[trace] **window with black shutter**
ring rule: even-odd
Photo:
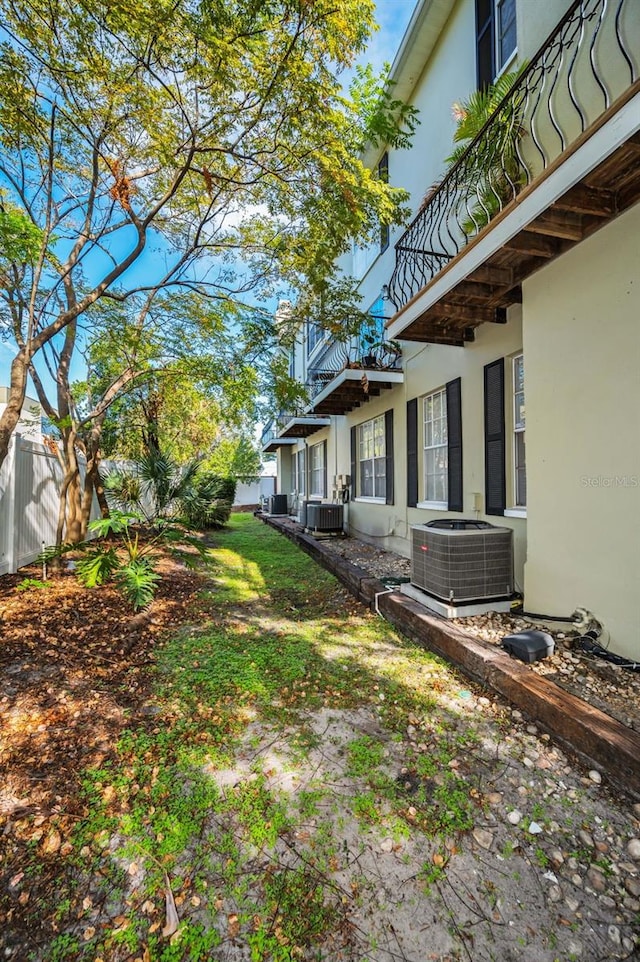
[[[495,31],[494,22],[494,0],[476,0],[476,38],[477,60],[477,79],[478,89],[484,89],[493,82],[496,73],[495,69],[494,38]]]
[[[461,378],[446,383],[447,413],[448,463],[448,510],[463,512],[463,472],[462,447]]]
[[[492,515],[503,515],[506,505],[505,447],[504,372],[504,359],[501,358],[484,367],[484,417],[485,439],[485,513]]]
[[[407,503],[409,507],[416,507],[418,499],[418,398],[407,401]]]
[[[512,58],[517,48],[516,0],[476,0],[476,39],[477,61],[477,83],[480,90],[484,89],[493,83],[497,76],[506,66]]]

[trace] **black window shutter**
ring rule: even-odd
[[[357,428],[352,426],[350,434],[351,460],[351,497],[355,498],[357,494]]]
[[[503,515],[506,505],[505,450],[504,376],[504,359],[500,359],[485,366],[484,371],[485,471],[485,513],[492,515]]]
[[[463,512],[463,469],[462,444],[461,378],[446,383],[448,447],[448,510]]]
[[[495,77],[494,26],[494,0],[476,0],[476,39],[477,61],[477,79],[478,89],[482,90],[492,83]]]
[[[323,447],[322,448],[323,472],[324,475],[323,480],[323,497],[328,497],[327,476],[327,442],[326,440],[322,442]]]
[[[393,427],[393,410],[390,409],[385,412],[385,470],[386,496],[385,498],[386,504],[394,504],[394,450]]]
[[[416,507],[418,500],[418,399],[414,398],[407,402],[407,507]]]

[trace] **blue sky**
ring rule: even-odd
[[[364,63],[371,62],[375,68],[379,69],[385,61],[392,62],[399,46],[416,4],[417,0],[376,0],[376,19],[380,28],[372,37],[366,54],[361,58]]]
[[[376,71],[380,70],[386,61],[392,62],[399,46],[416,4],[417,0],[376,0],[376,18],[379,28],[372,36],[367,51],[358,59],[362,64],[371,63]],[[10,365],[15,352],[13,345],[0,340],[0,385],[8,385]],[[29,392],[33,395],[33,389]]]

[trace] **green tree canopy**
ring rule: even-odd
[[[19,414],[30,363],[39,350],[100,301],[177,286],[232,298],[251,288],[269,295],[280,280],[325,283],[337,255],[356,237],[398,217],[403,196],[367,171],[358,155],[366,128],[380,129],[380,115],[397,116],[396,106],[383,98],[374,112],[343,95],[338,75],[362,51],[372,28],[373,0],[143,0],[133,6],[120,0],[81,0],[71,6],[61,0],[0,0],[0,182],[5,222],[0,323],[15,345],[8,406],[0,421],[0,464]],[[245,264],[242,274],[234,269],[240,256]]]

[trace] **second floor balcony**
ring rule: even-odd
[[[504,323],[507,307],[522,300],[521,283],[534,271],[577,244],[640,199],[640,3],[636,0],[576,0],[469,146],[424,201],[416,217],[396,245],[396,265],[387,292],[397,312],[387,327],[389,337],[461,345],[473,339],[476,326],[488,322]]]
[[[261,449],[263,453],[274,453],[281,447],[293,446],[300,440],[308,437],[330,424],[330,418],[317,416],[300,411],[286,412],[281,411],[278,415],[266,424],[261,437]]]
[[[327,342],[325,349],[314,360],[314,365],[308,368],[306,386],[310,399],[309,410],[318,415],[345,414],[373,397],[403,381],[404,376],[401,367],[401,349],[398,343],[371,336],[365,330],[344,341]]]

